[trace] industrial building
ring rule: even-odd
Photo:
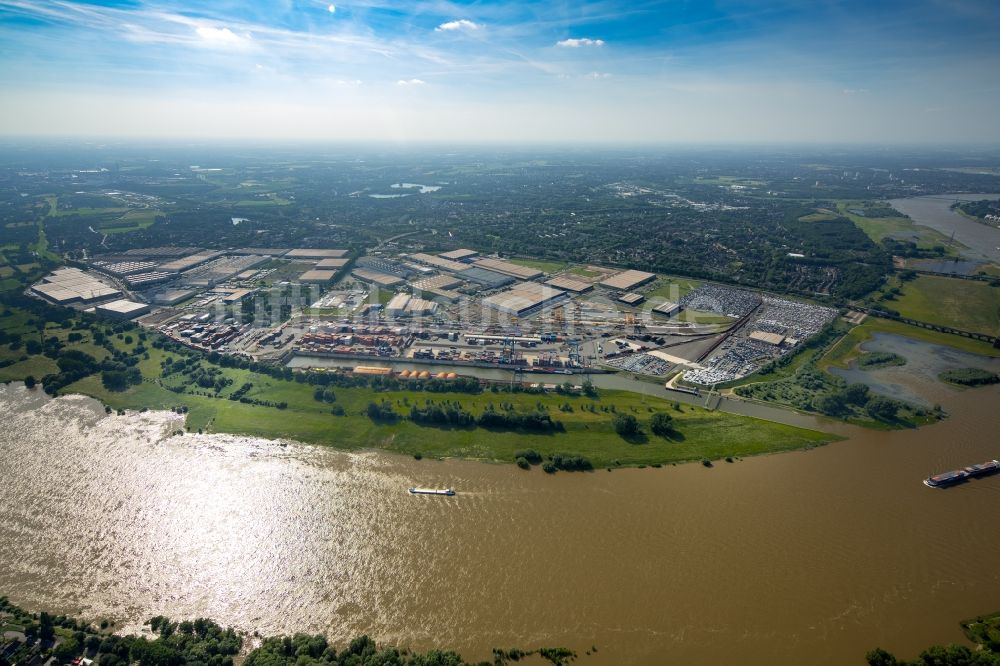
[[[287,259],[312,259],[319,260],[331,258],[339,258],[347,255],[347,250],[339,249],[325,249],[305,248],[291,249],[282,256]]]
[[[627,270],[600,281],[601,285],[610,289],[625,291],[631,291],[638,287],[655,280],[656,274],[634,270]]]
[[[194,268],[208,262],[217,257],[221,256],[222,253],[217,251],[205,251],[187,256],[164,263],[159,266],[159,270],[178,273]]]
[[[410,276],[413,272],[402,264],[398,262],[378,257],[364,256],[356,260],[355,265],[361,268],[374,271],[385,274],[394,275],[405,278]]]
[[[126,299],[119,299],[96,306],[95,310],[96,314],[110,318],[124,320],[129,320],[149,312],[151,307],[147,304]]]
[[[251,289],[236,289],[223,298],[223,304],[234,304],[242,301],[255,292],[257,290]]]
[[[233,254],[240,255],[256,255],[272,257],[280,257],[286,254],[290,251],[288,248],[261,248],[245,247],[233,251]]]
[[[386,306],[386,310],[387,314],[394,317],[401,316],[405,313],[407,305],[411,299],[411,295],[404,293],[399,293],[392,297]]]
[[[91,264],[96,269],[114,276],[122,276],[137,273],[147,272],[157,267],[157,263],[146,260],[128,260],[115,262],[103,261],[96,261]]]
[[[402,284],[405,281],[399,277],[361,268],[352,271],[352,275],[357,279],[361,281],[371,283],[380,286],[390,287]]]
[[[435,314],[439,306],[435,301],[420,298],[411,298],[406,306],[406,314],[410,316],[427,316]]]
[[[448,302],[454,303],[461,299],[462,294],[461,293],[446,289],[431,288],[423,291],[423,293]]]
[[[125,251],[124,255],[131,257],[160,258],[168,258],[181,257],[194,254],[203,251],[202,248],[194,247],[160,246],[162,247],[142,248],[135,248]]]
[[[318,270],[314,269],[305,272],[300,275],[298,280],[300,283],[311,284],[328,284],[335,276],[337,271],[331,270]]]
[[[463,248],[441,253],[438,256],[455,261],[460,261],[478,256],[479,253],[473,250]]]
[[[416,289],[422,290],[441,289],[450,289],[462,284],[462,280],[456,277],[449,275],[440,275],[432,277],[425,278],[411,282],[411,285]]]
[[[511,276],[499,273],[474,266],[466,266],[464,270],[456,272],[456,275],[460,277],[465,281],[475,283],[486,289],[496,289],[516,282],[516,279]]]
[[[750,333],[749,338],[758,341],[775,346],[780,346],[785,340],[785,336],[775,333],[757,330]]]
[[[617,300],[620,302],[630,306],[637,306],[645,301],[645,296],[639,293],[633,292],[627,292],[618,296]]]
[[[434,314],[438,310],[438,305],[436,302],[412,296],[404,293],[400,293],[395,295],[389,302],[386,307],[386,313],[390,316],[394,317],[407,316],[421,316]]]
[[[151,271],[128,275],[123,278],[130,287],[144,287],[149,285],[174,279],[178,276],[174,273],[166,271],[155,270]]]
[[[681,310],[681,306],[672,302],[667,301],[658,305],[652,309],[652,312],[669,317],[677,313]]]
[[[523,266],[499,259],[487,258],[480,258],[475,261],[475,266],[497,272],[524,280],[531,280],[545,275],[542,271],[529,267]]]
[[[107,285],[96,278],[76,268],[67,267],[58,269],[43,278],[43,282],[33,287],[33,292],[57,304],[64,305],[75,302],[89,302],[121,295],[121,291]]]
[[[315,266],[316,269],[325,270],[338,270],[344,267],[349,260],[346,258],[330,258],[319,261]]]
[[[594,289],[593,284],[565,276],[558,276],[546,281],[546,284],[556,288],[578,294],[587,292]]]
[[[267,262],[268,258],[256,255],[246,255],[244,256],[230,256],[218,257],[210,262],[185,272],[183,276],[183,281],[188,284],[194,286],[210,287],[233,277],[239,273]]]
[[[567,297],[566,292],[539,283],[523,283],[505,291],[486,298],[483,302],[487,305],[501,312],[517,316],[522,316],[548,305],[559,301]]]
[[[424,253],[409,254],[409,258],[414,261],[432,266],[439,269],[451,272],[459,272],[468,269],[470,265]]]
[[[152,299],[158,304],[172,306],[177,304],[195,295],[197,292],[192,289],[167,289],[156,294]]]

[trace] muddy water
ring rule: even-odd
[[[961,255],[978,263],[991,261],[1000,263],[1000,229],[971,220],[950,208],[957,201],[975,201],[1000,198],[1000,194],[977,194],[957,193],[890,200],[890,204],[897,210],[909,216],[916,224],[930,227],[949,237],[953,235],[955,240],[967,247],[961,251]],[[941,270],[941,272],[964,272],[955,267],[949,268],[944,261],[938,267],[928,266],[927,270]]]
[[[961,640],[957,620],[1000,607],[1000,533],[993,524],[1000,507],[1000,476],[944,491],[929,490],[919,482],[927,473],[1000,456],[1000,387],[960,392],[940,386],[933,398],[952,412],[951,420],[919,431],[856,433],[852,439],[815,450],[757,458],[729,464],[547,476],[506,465],[420,461],[378,454],[343,454],[328,449],[226,436],[163,436],[178,425],[171,414],[153,413],[106,417],[94,401],[76,396],[51,401],[20,386],[0,387],[4,424],[0,439],[0,589],[21,605],[112,618],[129,625],[159,613],[181,616],[207,615],[245,629],[326,631],[339,640],[360,632],[416,647],[451,646],[470,658],[486,658],[492,646],[564,644],[582,651],[595,643],[600,651],[588,664],[860,664],[864,652],[876,644],[909,655],[931,642]],[[456,498],[410,497],[404,488],[416,484],[457,486]]]

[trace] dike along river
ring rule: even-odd
[[[420,461],[380,454],[345,454],[322,448],[219,435],[165,436],[181,425],[171,412],[106,416],[98,403],[84,397],[49,398],[14,384],[0,388],[4,425],[0,437],[0,593],[29,608],[116,619],[127,630],[153,615],[202,616],[263,633],[321,630],[340,642],[361,632],[411,647],[450,646],[470,659],[488,658],[491,647],[561,645],[578,650],[583,664],[862,664],[865,651],[878,645],[910,657],[930,643],[962,641],[958,620],[1000,608],[999,531],[1000,477],[982,479],[942,492],[920,484],[928,474],[1000,455],[1000,386],[965,392],[937,389],[952,418],[924,430],[888,433],[847,431],[853,438],[815,450],[749,459],[708,469],[696,465],[547,476],[538,470],[460,461]],[[409,496],[407,486],[456,486],[455,498]]]

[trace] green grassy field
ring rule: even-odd
[[[289,439],[347,449],[379,448],[401,453],[436,458],[458,457],[494,461],[513,461],[515,451],[531,447],[544,455],[560,453],[587,457],[596,466],[656,464],[759,454],[820,445],[835,438],[825,434],[760,420],[684,406],[677,411],[666,401],[633,393],[603,391],[598,399],[485,392],[479,395],[408,392],[375,392],[369,389],[335,389],[338,403],[346,409],[345,417],[330,414],[330,405],[313,400],[311,386],[228,369],[225,374],[238,373],[237,387],[245,380],[255,383],[248,397],[290,404],[286,410],[245,404],[225,399],[228,390],[215,397],[174,393],[150,381],[118,394],[106,391],[95,375],[70,386],[66,390],[90,395],[117,409],[166,409],[182,405],[189,406],[188,425],[191,429]],[[541,406],[566,425],[565,433],[543,434],[516,431],[424,426],[408,421],[379,425],[362,413],[370,400],[389,400],[400,414],[407,412],[409,404],[450,400],[477,414],[489,404],[511,403],[525,412]],[[615,434],[611,422],[612,414],[599,408],[613,405],[616,412],[632,413],[644,424],[655,411],[668,411],[674,418],[678,434],[671,440],[649,434],[633,443]],[[597,414],[582,410],[583,405],[593,402],[598,408]],[[562,404],[572,405],[572,413],[558,410]]]
[[[925,322],[943,325],[970,331],[995,335],[1000,334],[1000,288],[991,286],[988,282],[957,279],[944,277],[920,275],[916,279],[902,284],[902,296],[887,304],[903,316]]]
[[[130,209],[117,219],[103,224],[98,227],[100,231],[108,234],[125,233],[147,228],[154,224],[156,216],[162,214],[161,211],[153,209]]]
[[[176,360],[180,355],[151,347],[147,342],[148,358],[139,361],[143,382],[119,393],[107,390],[96,373],[64,388],[62,392],[87,394],[116,409],[169,409],[186,406],[188,429],[289,439],[347,449],[378,448],[411,455],[442,458],[455,457],[511,462],[515,451],[531,447],[544,455],[561,454],[586,456],[596,467],[663,464],[708,458],[739,457],[816,446],[837,438],[827,434],[740,416],[713,412],[631,392],[601,391],[598,397],[483,392],[478,395],[413,391],[376,391],[370,388],[334,388],[337,405],[345,410],[343,417],[331,413],[332,405],[314,399],[314,386],[234,368],[220,368],[221,375],[233,381],[219,392],[199,387],[183,374],[162,375],[160,363],[168,357]],[[364,413],[369,402],[387,400],[400,415],[408,413],[410,405],[453,400],[476,416],[490,405],[510,404],[521,413],[542,409],[565,425],[565,432],[539,433],[509,430],[423,426],[404,419],[392,424],[375,423]],[[25,356],[24,349],[11,350],[6,345],[0,346],[0,358],[17,361],[0,370],[1,381],[18,380],[29,374],[39,379],[57,369],[53,360],[43,356]],[[80,342],[67,342],[71,329],[48,325],[43,337],[55,336],[66,342],[66,349],[78,349],[102,358],[108,352],[94,344],[88,331]],[[614,432],[612,421],[615,413],[633,414],[644,426],[645,436],[628,442]],[[0,320],[2,330],[29,338],[38,331],[25,313],[16,311]],[[672,414],[677,432],[669,440],[650,434],[647,422],[658,410]],[[254,386],[244,395],[254,400],[288,404],[287,409],[242,403],[227,398],[247,381]],[[109,338],[117,349],[131,352],[139,342],[138,331],[133,331],[131,345],[116,337]],[[200,363],[203,368],[215,367],[202,357]]]
[[[511,263],[531,268],[542,271],[546,273],[555,273],[563,270],[567,267],[567,262],[541,260],[529,259],[513,258],[507,260]]]
[[[910,218],[894,216],[884,217],[875,217],[859,216],[849,212],[848,208],[860,207],[861,202],[853,201],[841,201],[836,205],[839,215],[849,219],[859,228],[874,241],[878,242],[889,236],[899,237],[916,235],[917,246],[926,249],[937,245],[948,246],[948,237],[933,229],[915,224]]]

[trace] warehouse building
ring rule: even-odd
[[[158,304],[172,306],[177,304],[195,295],[197,292],[192,289],[167,289],[156,294],[152,299]]]
[[[423,290],[440,289],[450,289],[458,286],[462,284],[461,279],[450,275],[439,275],[421,279],[411,282],[411,284],[415,289]]]
[[[261,248],[245,247],[233,251],[233,254],[240,255],[256,255],[272,257],[280,257],[286,254],[290,251],[288,248]]]
[[[620,302],[630,306],[637,306],[645,301],[645,296],[635,292],[627,292],[618,296],[617,300]]]
[[[529,267],[523,266],[499,259],[487,258],[476,259],[475,266],[483,268],[524,280],[532,280],[545,275],[542,271]]]
[[[452,272],[459,272],[468,269],[469,265],[452,260],[424,253],[416,253],[408,256],[413,261],[435,267],[441,270]]]
[[[344,267],[348,263],[349,259],[345,258],[329,258],[319,261],[315,266],[316,269],[325,270],[338,270]]]
[[[435,314],[439,306],[435,301],[419,298],[411,298],[407,304],[405,309],[405,313],[410,316],[429,316]]]
[[[406,313],[406,308],[411,299],[411,295],[404,293],[399,293],[392,297],[386,306],[386,312],[389,316],[396,317],[401,316]]]
[[[352,271],[352,275],[358,280],[380,286],[391,287],[403,284],[404,280],[399,277],[361,268]]]
[[[580,280],[564,276],[559,276],[546,281],[546,284],[556,288],[578,294],[585,293],[594,289],[593,284]]]
[[[56,270],[43,278],[43,282],[33,287],[33,292],[57,304],[64,305],[75,302],[89,302],[121,295],[121,291],[105,284],[95,277],[77,268],[65,267]]]
[[[486,298],[483,302],[487,305],[501,312],[517,316],[523,316],[568,297],[566,292],[539,283],[523,283],[503,292]]]
[[[634,270],[627,270],[600,281],[601,285],[608,288],[623,291],[631,291],[638,287],[655,280],[656,274]]]
[[[96,261],[91,265],[96,269],[114,276],[121,276],[152,271],[157,265],[155,262],[144,260],[138,261],[118,261],[114,262],[102,261]]]
[[[474,266],[468,266],[463,270],[456,272],[457,276],[462,278],[465,282],[472,282],[486,289],[496,289],[516,282],[515,278],[510,276]]]
[[[206,263],[217,257],[221,256],[222,252],[212,251],[205,251],[190,255],[164,263],[159,266],[159,270],[178,273],[191,269]]]
[[[298,281],[305,284],[328,284],[335,276],[337,271],[329,270],[318,270],[314,269],[305,272],[300,275]]]
[[[223,304],[234,304],[242,301],[251,295],[257,290],[254,289],[236,289],[223,298]]]
[[[398,262],[378,257],[364,256],[356,260],[355,265],[361,268],[370,270],[385,274],[394,275],[405,278],[410,276],[413,272],[402,264]]]
[[[144,287],[149,285],[174,279],[178,276],[172,272],[156,270],[129,275],[124,278],[127,284],[132,287]]]
[[[439,254],[439,256],[453,261],[463,261],[478,256],[478,252],[468,249],[463,248],[445,252]]]
[[[675,303],[667,301],[658,305],[652,309],[652,312],[669,317],[675,315],[681,310],[681,306]]]
[[[460,300],[462,295],[458,292],[446,289],[432,288],[423,291],[424,295],[429,295],[440,300],[451,303],[454,303]]]
[[[757,330],[750,333],[749,338],[758,341],[775,346],[780,346],[785,340],[785,336],[776,333],[761,331]]]
[[[312,259],[319,260],[331,258],[340,258],[347,255],[347,250],[339,249],[298,248],[290,250],[283,255],[283,258],[290,259]]]
[[[96,314],[114,319],[125,320],[133,319],[150,311],[150,306],[147,304],[126,299],[120,299],[96,306],[95,310]]]

